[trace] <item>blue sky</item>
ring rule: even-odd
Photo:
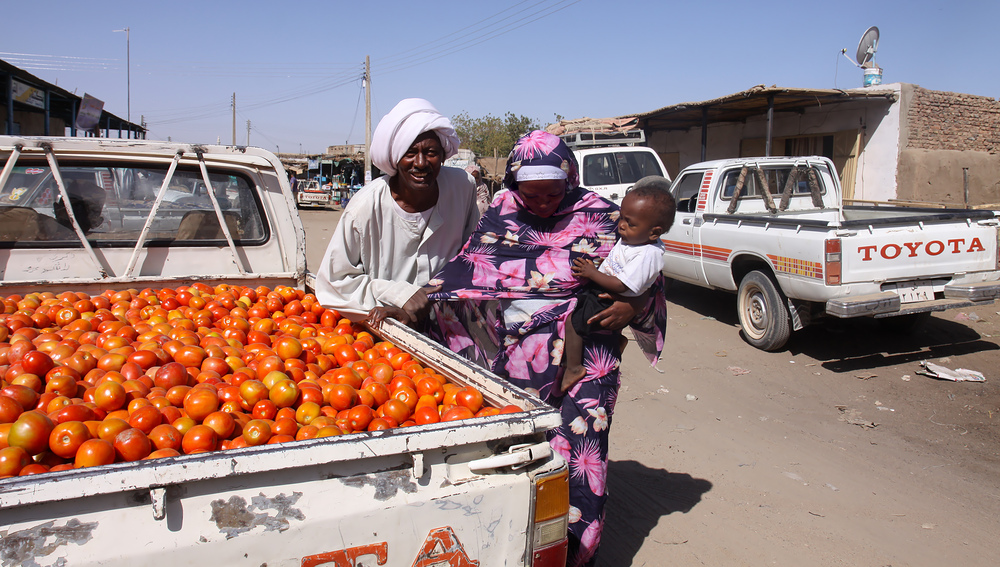
[[[852,60],[862,33],[873,24],[882,32],[876,62],[884,71],[883,82],[911,82],[930,89],[999,97],[1000,3],[995,0],[827,2],[705,0],[698,2],[568,0],[496,1],[492,2],[302,1],[79,1],[20,2],[4,1],[0,57],[76,94],[89,93],[105,101],[105,108],[121,117],[146,118],[151,138],[198,143],[232,142],[231,97],[236,94],[236,142],[245,145],[250,120],[250,144],[281,152],[321,152],[328,145],[364,142],[364,101],[360,79],[366,54],[372,58],[372,126],[402,98],[425,97],[449,117],[465,111],[472,117],[512,113],[550,123],[557,113],[567,118],[617,116],[732,94],[759,84],[806,88],[850,88],[862,85],[862,72],[839,52],[845,48]],[[130,58],[130,84],[127,88],[126,50]],[[127,51],[125,33],[112,30],[130,28]]]

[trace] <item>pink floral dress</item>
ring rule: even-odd
[[[563,426],[548,433],[551,446],[565,458],[570,468],[570,565],[589,565],[595,560],[604,520],[608,451],[608,436],[620,382],[619,334],[604,330],[583,337],[586,377],[561,397],[555,387],[562,374],[564,328],[576,303],[574,294],[588,282],[573,275],[570,267],[576,257],[605,258],[615,242],[619,208],[586,189],[570,188],[554,216],[543,218],[533,215],[523,205],[516,190],[499,193],[462,250],[428,285],[443,285],[441,292],[431,295],[435,302],[431,335],[456,352],[482,364],[518,386],[538,390],[540,398],[562,411]],[[637,343],[654,364],[663,346],[666,313],[662,276],[652,287],[647,305],[630,324]],[[533,308],[527,316],[517,317],[517,306]]]

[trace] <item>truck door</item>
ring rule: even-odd
[[[682,174],[670,188],[678,207],[674,223],[669,231],[660,237],[666,249],[664,255],[664,274],[676,279],[697,283],[703,280],[700,247],[700,231],[701,215],[707,201],[707,190],[712,178],[703,171],[693,171]]]

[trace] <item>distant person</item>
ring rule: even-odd
[[[67,189],[73,214],[83,233],[88,234],[103,223],[103,210],[106,199],[106,191],[92,181],[84,180],[73,180],[68,184]],[[58,223],[75,234],[75,230],[67,208],[60,196],[53,204],[53,213]]]
[[[290,184],[293,197],[297,195],[298,185],[298,180],[293,172],[288,180]]]
[[[473,178],[476,185],[476,201],[480,216],[489,208],[491,200],[490,190],[488,186],[482,178],[480,169],[477,165],[473,164],[466,167],[465,169]]]
[[[373,135],[371,146],[372,161],[385,174],[366,185],[350,198],[331,239],[317,277],[316,294],[323,306],[334,308],[354,319],[362,319],[377,307],[392,311],[384,314],[408,323],[423,319],[429,307],[425,283],[454,256],[474,229],[479,218],[472,178],[464,170],[442,166],[444,161],[457,153],[459,140],[449,119],[440,113],[426,100],[413,98],[401,101],[379,123]]]

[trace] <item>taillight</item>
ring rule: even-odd
[[[826,285],[839,285],[841,282],[841,268],[842,264],[841,243],[841,239],[827,239],[825,242],[824,272]]]
[[[566,566],[568,539],[567,540],[569,501],[568,470],[564,467],[558,471],[549,475],[536,477],[535,494],[535,509],[532,539],[532,567]]]

